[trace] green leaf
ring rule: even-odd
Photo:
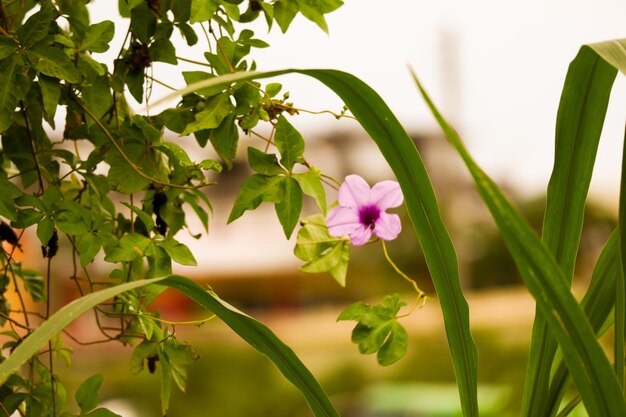
[[[0,178],[0,215],[9,220],[17,220],[18,216],[16,208],[16,204],[14,200],[22,195],[22,191],[7,179],[5,178]]]
[[[171,259],[167,252],[162,247],[158,246],[153,241],[146,247],[145,255],[148,259],[148,270],[145,278],[154,278],[168,276],[172,274]],[[151,334],[147,330],[146,335],[147,340],[151,338]],[[147,327],[151,329],[152,324],[148,323],[144,328]]]
[[[154,35],[156,29],[157,19],[155,14],[149,7],[146,2],[142,2],[130,10],[131,20],[131,29],[134,36],[142,43],[147,45],[150,44],[151,37]]]
[[[311,273],[330,272],[333,277],[341,286],[345,286],[350,249],[349,241],[329,236],[325,221],[325,216],[318,214],[307,218],[302,221],[303,226],[298,233],[294,254],[299,258],[307,262],[299,268],[304,272]]]
[[[330,250],[321,253],[316,257],[301,266],[300,270],[307,273],[313,273],[330,272],[334,279],[343,287],[345,287],[346,274],[349,257],[349,246],[346,241],[340,241],[331,246]]]
[[[198,38],[197,35],[191,26],[186,23],[182,22],[177,25],[182,36],[186,41],[188,46],[192,46],[196,44],[198,42]]]
[[[135,206],[132,206],[128,203],[122,202],[122,204],[134,212],[142,223],[145,225],[146,230],[150,231],[154,229],[155,223],[151,215]]]
[[[189,21],[190,17],[190,13],[192,0],[180,0],[172,2],[170,7],[173,14],[175,22],[185,22]]]
[[[225,1],[221,4],[224,9],[228,17],[236,21],[239,21],[241,15],[238,7],[234,4],[229,3]]]
[[[17,36],[21,45],[25,48],[29,48],[33,45],[47,36],[50,27],[53,20],[53,10],[49,3],[44,3],[41,9],[36,13],[29,17],[27,21],[22,26],[17,29]]]
[[[16,274],[23,280],[24,286],[26,290],[32,297],[33,301],[37,302],[41,301],[45,299],[45,293],[44,282],[43,278],[38,271],[32,270],[27,269],[15,268]]]
[[[528,289],[535,299],[553,335],[559,344],[587,410],[590,416],[626,415],[626,403],[619,384],[587,318],[570,291],[566,277],[551,253],[539,239],[531,228],[505,198],[494,183],[475,163],[464,147],[458,135],[443,118],[417,79],[415,79],[422,95],[446,136],[465,162],[481,194],[500,230],[508,248]]]
[[[202,161],[197,166],[205,170],[214,171],[218,173],[221,173],[223,169],[222,165],[216,161],[211,159],[207,159]]]
[[[60,98],[61,90],[59,81],[57,79],[41,75],[40,74],[38,81],[42,93],[43,105],[47,116],[47,120],[54,128],[54,118]]]
[[[278,120],[274,137],[276,145],[281,155],[281,163],[290,173],[295,163],[303,163],[304,141],[300,133],[289,123],[285,117],[281,115]]]
[[[277,0],[273,5],[273,11],[274,17],[280,28],[284,34],[297,14],[299,10],[298,4],[296,0]]]
[[[92,293],[76,300],[65,306],[55,313],[17,346],[10,356],[0,363],[0,385],[4,384],[11,374],[19,370],[20,366],[28,361],[47,342],[75,319],[95,306],[126,291],[157,283],[173,288],[186,295],[199,304],[213,312],[250,345],[268,357],[288,380],[302,392],[316,417],[339,417],[324,391],[307,368],[302,363],[290,348],[285,345],[264,325],[235,309],[220,299],[214,294],[208,292],[193,281],[177,276],[164,279],[141,280],[122,284]],[[140,353],[136,353],[139,346],[133,354],[136,369],[146,356],[150,355],[149,349],[142,348]]]
[[[218,9],[219,3],[215,0],[192,0],[191,5],[190,16],[189,23],[194,24],[192,23],[204,22],[210,20]]]
[[[230,115],[224,119],[218,128],[211,130],[209,138],[214,149],[226,164],[229,169],[232,169],[233,165],[233,159],[236,157],[238,145],[239,135],[235,122],[235,115]]]
[[[75,201],[70,201],[62,200],[55,204],[55,213],[54,218],[56,225],[62,232],[73,235],[81,235],[89,231],[89,227],[88,223],[91,219],[91,215],[90,211]]]
[[[2,133],[8,129],[12,123],[13,114],[17,105],[19,98],[19,91],[14,87],[19,73],[21,72],[22,66],[20,63],[20,57],[17,55],[14,56],[5,60],[0,63],[0,133]]]
[[[174,276],[159,283],[176,289],[188,296],[200,305],[210,310],[249,344],[267,357],[277,366],[280,371],[294,386],[300,390],[305,397],[315,417],[340,417],[333,406],[322,388],[310,372],[302,363],[290,348],[283,344],[267,327],[245,314],[237,310],[219,298],[213,293],[208,292],[199,285],[192,281],[181,277]],[[2,363],[0,363],[0,375]]]
[[[283,228],[286,237],[289,239],[295,227],[298,223],[302,207],[302,191],[297,181],[290,176],[286,176],[278,183],[279,191],[281,198],[275,205],[275,209],[279,220]]]
[[[402,306],[407,305],[399,299],[399,294],[385,296],[381,303],[373,306],[360,302],[352,305],[339,315],[337,321],[352,320],[358,322],[352,333],[352,341],[358,345],[361,354],[377,354],[378,363],[385,366],[395,362],[405,355],[408,347],[408,336],[405,329],[397,322],[397,315]]]
[[[115,31],[115,27],[113,21],[106,20],[92,25],[88,27],[85,35],[81,43],[79,50],[83,51],[86,50],[93,52],[100,53],[106,52],[109,48],[109,43],[113,38]]]
[[[268,83],[265,89],[265,91],[269,97],[274,97],[280,92],[282,88],[282,84],[278,83]]]
[[[104,65],[98,62],[92,58],[88,55],[84,54],[78,54],[78,64],[79,72],[89,78],[92,78],[92,73],[98,76],[102,76],[106,73],[106,69]]]
[[[81,235],[77,243],[77,247],[81,266],[85,267],[87,265],[92,262],[95,257],[100,250],[102,243],[100,238],[92,233],[86,233]]]
[[[168,360],[167,356],[159,353],[159,359],[161,374],[161,414],[166,417],[171,395],[171,388],[172,374],[171,367]]]
[[[80,80],[80,74],[69,57],[59,48],[47,46],[40,46],[28,51],[29,58],[37,70],[43,74],[65,80],[71,83],[78,83]]]
[[[297,0],[300,11],[305,17],[318,25],[324,32],[328,33],[328,27],[324,15],[335,10],[343,4],[343,2],[339,0]]]
[[[1,36],[0,39],[0,60],[7,58],[13,54],[17,51],[18,45],[13,39],[5,36]]]
[[[158,282],[163,279],[159,278],[154,280],[143,280],[125,283],[112,287],[97,291],[73,301],[60,309],[47,320],[41,323],[39,327],[20,343],[8,357],[0,363],[0,385],[4,384],[11,374],[19,370],[20,366],[27,362],[40,348],[77,318],[97,305],[110,299],[121,293],[150,284]]]
[[[68,210],[64,210],[55,215],[54,219],[57,226],[60,231],[70,235],[81,235],[88,232],[89,228],[86,222],[84,217],[79,213],[75,211]]]
[[[230,112],[231,106],[230,100],[228,94],[221,94],[216,96],[209,101],[204,109],[196,114],[194,122],[187,125],[181,135],[187,135],[196,131],[206,129],[213,129],[218,127]]]
[[[286,174],[284,170],[279,164],[275,154],[268,154],[253,147],[248,147],[248,162],[251,169],[260,174],[270,176]]]
[[[393,364],[404,356],[408,349],[408,334],[405,328],[397,322],[393,322],[389,336],[379,350],[377,356],[378,363],[383,366],[387,366]]]
[[[187,110],[169,108],[158,115],[163,119],[163,124],[170,130],[177,133],[181,133],[189,123],[190,123],[194,120],[194,116],[191,112]]]
[[[150,56],[153,61],[165,62],[173,65],[177,65],[178,61],[176,57],[176,51],[174,46],[169,39],[157,39],[150,47]]]
[[[542,240],[553,254],[563,270],[567,281],[571,283],[583,224],[584,208],[610,93],[616,74],[616,70],[604,62],[589,48],[584,47],[570,65],[563,89],[557,117],[554,166],[547,191],[546,213],[542,230]],[[551,374],[550,370],[557,348],[555,340],[549,334],[549,329],[539,309],[534,325],[525,389],[526,393],[523,400],[522,415],[532,417],[543,415],[551,408],[547,403]]]
[[[595,332],[599,335],[602,328],[613,308],[615,301],[615,290],[617,277],[621,273],[619,247],[619,234],[614,231],[602,250],[592,274],[591,281],[581,303],[590,322]],[[546,415],[556,415],[565,391],[570,380],[568,369],[562,358],[559,358],[550,385],[550,391],[546,409],[541,411]]]
[[[78,405],[83,413],[93,410],[99,403],[99,397],[98,393],[103,381],[103,376],[100,374],[96,374],[84,381],[78,388],[75,394],[75,398]]]
[[[46,247],[53,234],[55,229],[54,222],[50,217],[46,217],[38,223],[36,233],[39,239],[42,246]]]
[[[195,266],[197,265],[197,262],[189,248],[183,244],[171,238],[167,238],[159,241],[156,241],[156,245],[164,249],[172,260],[182,265]]]
[[[275,202],[279,200],[280,193],[279,184],[285,177],[279,176],[266,176],[258,174],[254,174],[246,179],[242,185],[235,200],[233,208],[226,223],[230,223],[240,217],[247,210],[254,210],[263,202]]]
[[[135,375],[141,372],[144,368],[144,362],[148,357],[156,354],[157,350],[156,344],[151,342],[147,340],[143,340],[142,342],[135,347],[131,356],[131,373]]]
[[[150,239],[142,235],[135,233],[124,236],[117,242],[115,246],[108,250],[105,257],[105,261],[110,262],[126,262],[131,261],[139,257],[143,256],[146,249],[150,243]]]
[[[301,188],[303,193],[313,198],[317,206],[325,216],[327,212],[326,194],[321,179],[321,173],[315,166],[311,166],[309,170],[305,173],[293,174],[293,178],[297,180]]]
[[[119,152],[115,151],[108,152],[106,161],[110,166],[107,179],[121,193],[129,194],[143,190],[151,182],[135,170]],[[144,144],[131,143],[124,146],[123,151],[128,158],[135,163],[146,160],[146,148]],[[137,166],[143,172],[148,175],[152,174],[147,165]]]

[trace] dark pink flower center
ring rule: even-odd
[[[361,224],[367,228],[373,227],[376,222],[380,216],[380,210],[378,206],[377,207],[375,204],[363,206],[359,208],[359,220]]]

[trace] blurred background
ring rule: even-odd
[[[542,221],[546,187],[551,170],[556,113],[565,74],[580,45],[624,36],[625,3],[618,1],[533,1],[516,4],[492,0],[440,2],[351,0],[328,17],[330,32],[328,36],[299,15],[286,35],[260,24],[252,29],[272,46],[253,53],[259,69],[329,67],[350,72],[367,82],[387,101],[413,138],[426,163],[446,222],[458,253],[462,282],[469,301],[473,332],[479,351],[479,395],[483,416],[511,416],[518,415],[535,304],[526,293],[496,228],[461,163],[439,132],[420,99],[406,66],[411,65],[444,113],[464,137],[470,151],[539,233]],[[183,232],[177,237],[191,248],[199,263],[197,268],[181,267],[176,271],[211,286],[221,297],[265,323],[292,347],[323,385],[343,417],[453,417],[461,414],[440,311],[418,243],[403,208],[397,211],[403,218],[403,234],[388,246],[392,259],[434,299],[402,321],[410,333],[409,354],[391,367],[379,368],[374,357],[360,355],[349,339],[353,323],[334,321],[341,311],[355,301],[379,302],[385,294],[398,292],[411,303],[411,288],[386,262],[378,245],[352,249],[346,289],[339,287],[329,275],[307,275],[298,271],[299,260],[293,255],[294,238],[287,242],[271,206],[262,206],[231,225],[225,224],[239,186],[249,173],[242,162],[220,177],[218,185],[207,190],[214,209],[209,235],[197,240]],[[177,336],[197,348],[201,358],[189,368],[188,393],[173,393],[170,416],[294,417],[311,415],[302,397],[265,358],[244,343],[223,324],[214,319],[200,327],[176,326]],[[619,76],[614,89],[592,185],[574,287],[576,294],[583,293],[600,250],[615,225],[623,128],[624,80]],[[95,372],[106,376],[102,394],[108,407],[125,416],[159,416],[159,373],[130,375],[130,348],[108,344],[75,347],[72,370],[57,368],[70,390]],[[305,135],[307,160],[341,181],[346,174],[357,173],[372,183],[394,177],[375,147],[355,121],[303,114],[289,119]],[[313,81],[298,75],[280,78],[298,108],[340,111],[343,104]],[[208,316],[178,295],[167,292],[156,301],[168,320],[191,320]],[[115,59],[127,24],[118,18],[110,1],[96,0],[91,5],[93,21],[114,19],[119,36],[103,59]],[[94,332],[93,317],[86,316],[73,325],[72,332],[87,341]],[[184,85],[167,64],[156,65],[154,77],[180,87]],[[180,42],[178,55],[201,60],[203,47],[190,48]],[[241,149],[257,144],[253,138],[241,137]],[[154,100],[168,93],[155,85],[152,95]],[[182,145],[192,146],[193,139],[171,137]],[[308,200],[304,213],[314,213],[313,203]],[[191,232],[200,232],[201,225],[191,223]],[[336,192],[328,189],[329,202],[336,199]],[[34,239],[32,253],[40,253]]]

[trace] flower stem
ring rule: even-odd
[[[427,301],[428,297],[425,292],[420,289],[415,280],[412,279],[401,270],[393,261],[390,257],[387,249],[385,241],[381,239],[380,241],[382,246],[384,256],[387,261],[395,271],[397,273],[406,281],[410,283],[413,287],[417,294],[415,304],[408,313],[398,316],[399,317],[405,317],[411,314],[417,307],[421,307]]]

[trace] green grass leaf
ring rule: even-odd
[[[569,67],[562,93],[556,124],[555,161],[547,192],[547,200],[542,239],[563,269],[567,281],[571,282],[581,234],[585,203],[612,86],[618,71],[599,56],[592,47],[583,46]],[[553,397],[554,390],[550,391],[551,368],[556,350],[556,343],[549,333],[546,322],[538,309],[534,326],[521,416],[533,417],[554,416],[560,400]],[[615,62],[620,62],[614,47],[621,45],[618,40],[596,45],[596,48],[610,54]]]
[[[92,293],[69,303],[54,314],[17,346],[13,351],[0,365],[0,385],[7,381],[10,375],[15,372],[55,336],[78,317],[92,308],[124,292],[152,284],[163,285],[174,289],[186,295],[200,305],[210,310],[254,348],[269,358],[290,382],[302,392],[316,417],[339,417],[324,391],[309,371],[290,348],[283,343],[264,325],[229,305],[191,280],[177,276],[129,282]],[[148,349],[141,349],[134,357],[134,372],[141,371],[143,358],[151,352],[150,345],[142,344]],[[168,400],[171,389],[171,372],[164,370],[162,389],[164,398]],[[161,361],[161,370],[165,366],[170,364],[166,361]]]
[[[595,332],[599,335],[613,308],[615,300],[616,277],[621,273],[619,247],[619,235],[615,230],[603,248],[594,269],[589,286],[581,302],[583,308]],[[545,411],[541,411],[546,415],[556,415],[570,381],[568,368],[561,357],[554,367],[555,370],[551,379],[550,390]]]
[[[158,283],[176,289],[211,311],[248,343],[271,360],[278,368],[283,375],[303,393],[315,417],[338,417],[339,415],[333,406],[322,388],[313,376],[290,348],[283,343],[264,325],[226,303],[214,294],[207,291],[195,282],[181,277],[174,276]]]
[[[459,136],[441,115],[416,77],[414,78],[423,97],[447,138],[462,158],[468,168],[481,195],[498,226],[508,248],[527,287],[537,302],[539,308],[547,323],[552,334],[559,343],[568,366],[588,412],[591,417],[626,415],[626,403],[619,384],[587,318],[570,291],[566,277],[552,254],[521,216],[506,199],[494,183],[475,163],[465,148]]]

